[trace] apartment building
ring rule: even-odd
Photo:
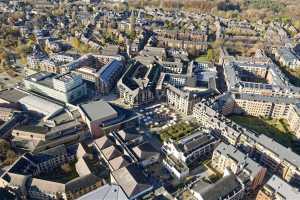
[[[41,62],[42,61],[48,57],[48,55],[43,51],[39,45],[35,45],[33,48],[33,50],[32,54],[27,57],[27,60],[29,68],[34,70],[38,70],[39,68],[39,66]]]
[[[215,110],[217,108],[211,108],[217,106],[212,102],[201,102],[196,104],[194,109],[193,114],[198,121],[206,125],[215,131],[219,133],[221,137],[222,137],[231,144],[243,149],[243,151],[248,153],[251,158],[255,158],[257,162],[265,166],[270,170],[277,174],[286,181],[292,184],[298,185],[300,182],[299,176],[300,172],[300,156],[295,153],[288,148],[278,143],[272,139],[263,134],[259,135],[244,128],[233,122]]]
[[[123,73],[124,72],[125,66],[123,62],[123,58],[120,56],[121,57],[116,56],[115,58],[106,56],[93,55],[95,61],[86,65],[76,68],[74,72],[81,75],[83,79],[84,80],[94,84],[95,88],[98,92],[102,94],[106,94],[110,92],[113,87],[115,87],[117,82]]]
[[[277,176],[275,175],[274,174],[262,188],[258,193],[256,197],[256,200],[281,200],[283,199],[288,200],[292,200],[299,199],[300,197],[300,193],[299,189],[295,188],[291,186],[283,180]]]
[[[300,137],[299,120],[299,106],[298,99],[290,97],[270,96],[264,96],[256,94],[233,94],[233,98],[235,103],[235,107],[233,113],[245,114],[254,116],[271,117],[277,119],[285,119],[290,126],[296,137],[298,138]]]
[[[162,151],[167,155],[171,155],[175,157],[176,159],[181,161],[187,164],[189,164],[198,159],[199,159],[204,156],[209,156],[212,152],[220,140],[216,137],[212,131],[203,130],[199,130],[192,134],[184,137],[181,139],[177,141],[165,141],[162,147]]]
[[[233,174],[228,174],[213,184],[206,184],[201,181],[197,183],[191,188],[191,192],[196,199],[199,200],[221,200],[219,199],[226,200],[242,200],[244,199],[245,191],[245,187],[241,180]]]
[[[296,69],[300,67],[300,58],[291,51],[292,50],[284,47],[280,48],[274,48],[272,51],[273,55],[274,53],[275,58],[280,64],[284,66],[292,69]]]
[[[90,164],[96,165],[95,164],[100,162],[94,158],[89,157],[81,144],[76,144],[67,146],[63,145],[48,149],[48,150],[33,154],[34,153],[27,153],[22,156],[6,171],[1,175],[0,182],[0,187],[10,187],[19,190],[22,197],[30,199],[58,199],[69,200],[78,198],[82,195],[99,187],[103,184],[102,178],[98,177],[94,167]],[[62,165],[71,162],[76,162],[74,171],[77,173],[77,177],[73,179],[64,181],[54,179],[56,171]],[[50,181],[44,174],[53,173],[53,177]]]
[[[230,169],[233,173],[239,176],[242,176],[249,180],[248,186],[250,190],[255,190],[262,185],[266,174],[266,169],[242,152],[237,149],[232,145],[228,145],[222,142],[216,148],[213,153],[212,160],[212,165],[214,169],[223,174],[226,169]]]
[[[188,115],[192,113],[192,110],[195,104],[200,101],[201,97],[198,93],[193,92],[189,91],[186,90],[186,91],[180,89],[170,84],[168,84],[166,91],[166,97],[167,105],[172,108],[178,112],[180,112],[186,115]]]
[[[149,62],[146,56],[147,62],[144,59],[144,64],[139,62],[135,62],[129,66],[128,70],[124,74],[118,83],[118,88],[120,95],[120,97],[123,101],[125,103],[132,107],[137,107],[137,106],[146,104],[151,102],[155,100],[156,94],[156,90],[155,90],[157,82],[160,76],[160,69],[158,65],[153,62],[153,60]]]

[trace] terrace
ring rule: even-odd
[[[160,132],[160,139],[163,141],[167,141],[165,140],[171,139],[176,141],[180,139],[185,136],[192,134],[198,127],[197,123],[193,122],[181,122],[161,131]]]

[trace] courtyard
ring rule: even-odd
[[[175,140],[175,141],[180,139],[185,136],[188,135],[192,134],[198,127],[197,123],[196,123],[192,121],[182,121],[180,122],[175,124],[167,128],[160,131],[160,139],[163,141],[165,141],[169,139]]]

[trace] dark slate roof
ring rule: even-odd
[[[224,177],[215,183],[203,188],[204,187],[197,187],[197,185],[192,188],[195,191],[199,192],[204,200],[217,200],[222,199],[230,194],[235,191],[239,191],[242,187],[239,181],[237,180],[235,175],[232,174],[225,177]]]

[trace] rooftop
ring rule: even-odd
[[[211,184],[205,187],[199,187],[199,185],[194,185],[192,189],[195,191],[199,192],[204,200],[217,200],[222,199],[231,193],[239,191],[242,187],[241,183],[238,181],[235,175],[231,174],[231,175],[226,176],[221,179],[215,183],[213,184]]]
[[[113,172],[112,173],[112,174],[116,180],[117,184],[121,187],[127,196],[128,198],[132,198],[139,194],[143,192],[150,191],[153,187],[149,182],[143,171],[135,164],[131,164],[131,165],[122,168]]]
[[[111,185],[107,184],[82,196],[77,200],[90,200],[94,199],[101,200],[128,200],[127,196],[126,195],[123,191],[120,186],[116,185]]]
[[[300,195],[300,193],[299,189],[295,188],[291,186],[283,180],[282,179],[275,175],[273,175],[266,184],[266,187],[272,188],[274,191],[276,193],[283,197],[286,200],[292,200],[299,199]]]
[[[89,119],[91,121],[102,119],[105,120],[115,117],[119,114],[117,112],[109,103],[99,100],[101,101],[96,101],[85,104],[83,104],[79,106],[85,114]]]

